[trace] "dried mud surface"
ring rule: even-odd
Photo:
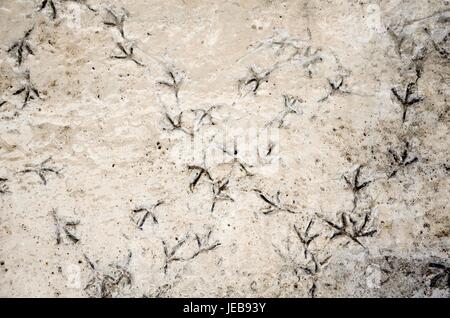
[[[1,297],[450,297],[449,187],[450,1],[391,0],[235,1],[166,0],[0,1],[0,286]]]

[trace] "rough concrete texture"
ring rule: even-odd
[[[449,297],[450,279],[449,220],[449,59],[450,1],[393,0],[215,1],[186,0],[18,1],[0,0],[0,296],[11,297],[242,297]]]

